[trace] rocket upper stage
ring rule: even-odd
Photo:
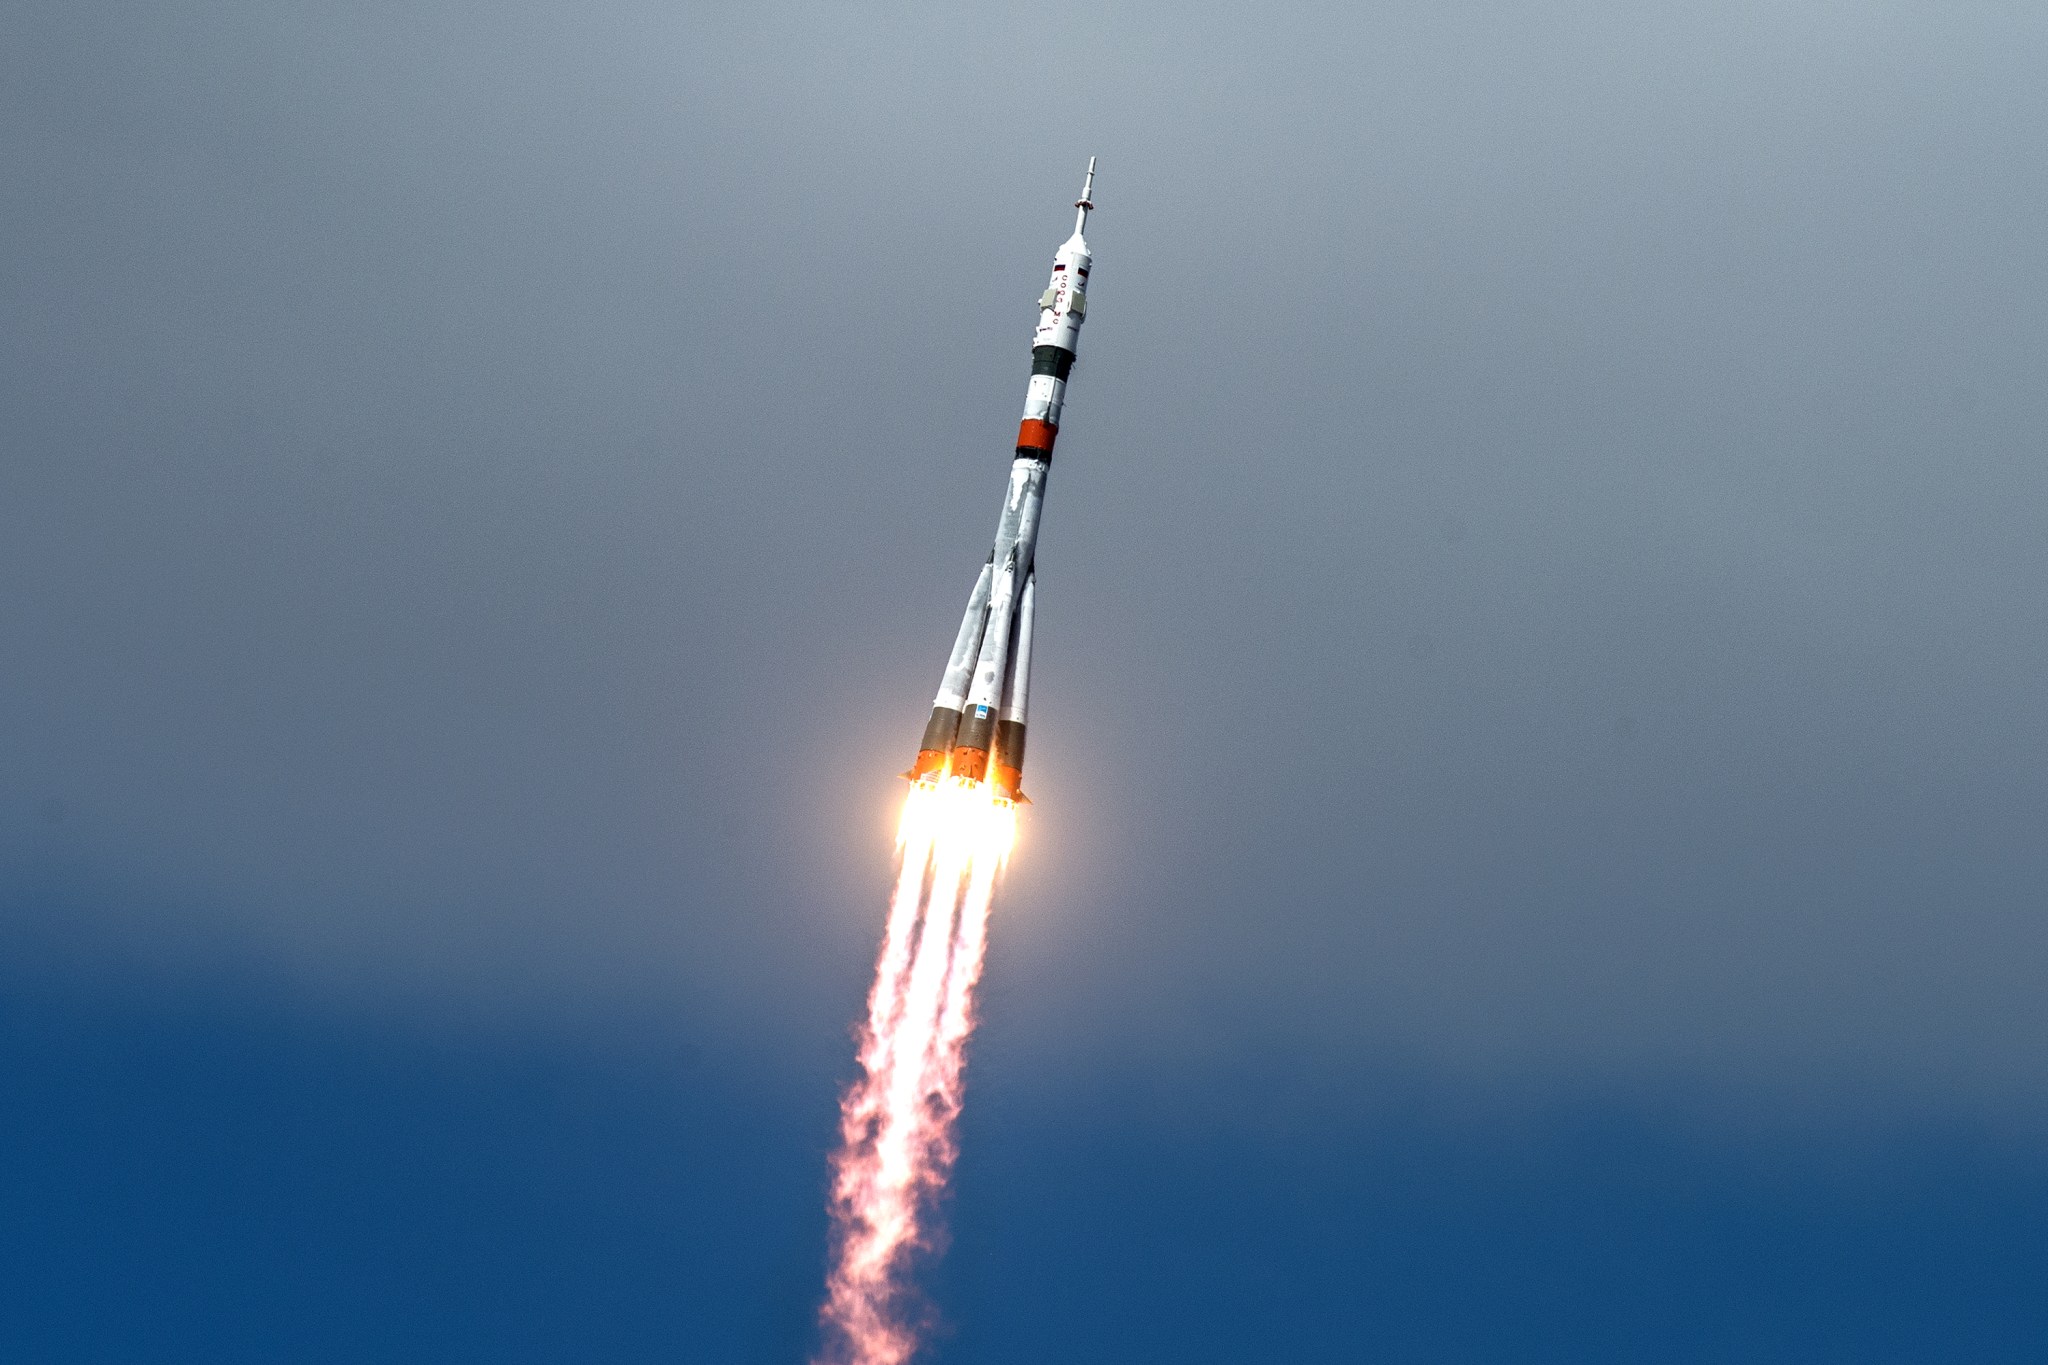
[[[1001,797],[1020,801],[1033,623],[1036,603],[1035,545],[1045,483],[1086,308],[1092,255],[1085,237],[1096,161],[1091,157],[1072,235],[1057,249],[1049,285],[1039,299],[1040,314],[1032,346],[1032,368],[1006,496],[994,546],[971,593],[915,763],[905,776],[917,782],[952,777],[978,783],[990,779]]]
[[[1079,331],[1086,315],[1088,276],[1093,259],[1084,235],[1087,216],[1092,207],[1093,157],[1077,204],[1075,231],[1056,253],[1050,284],[1040,298],[1040,318],[1033,340],[1033,365],[1016,451],[1019,458],[1031,454],[1049,460],[1060,422],[1065,386],[1076,354]]]

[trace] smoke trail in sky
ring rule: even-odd
[[[924,1312],[910,1275],[918,1254],[937,1249],[939,1204],[958,1148],[954,1127],[963,1099],[965,1050],[974,1025],[974,995],[981,973],[994,881],[1014,841],[1015,809],[986,784],[949,780],[913,785],[899,829],[900,868],[889,908],[860,1045],[861,1075],[841,1101],[841,1146],[833,1161],[834,1250],[822,1315],[828,1342],[818,1365],[904,1365],[917,1351]]]

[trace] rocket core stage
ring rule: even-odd
[[[1095,160],[1091,157],[1072,235],[1058,248],[1048,288],[1041,297],[1026,401],[994,547],[974,586],[914,764],[905,776],[914,782],[933,783],[947,777],[992,784],[998,797],[1022,802],[1021,773],[1024,758],[1035,591],[1035,545],[1046,480],[1086,305],[1086,289],[1092,258],[1084,233],[1091,204]]]

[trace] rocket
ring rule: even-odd
[[[1085,234],[1096,161],[1091,157],[1072,235],[1057,250],[1048,287],[1040,298],[1026,400],[994,546],[973,587],[915,761],[904,776],[915,782],[934,783],[949,778],[989,783],[1001,800],[1026,801],[1021,791],[1036,592],[1035,549],[1046,481],[1087,303],[1087,287],[1092,258]]]

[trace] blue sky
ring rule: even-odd
[[[2048,1211],[2044,666],[2048,656],[2041,144],[2048,23],[2015,7],[1835,4],[1179,7],[331,6],[51,6],[6,22],[0,341],[0,1202],[13,1235],[0,1353],[27,1360],[800,1360],[826,1250],[823,1164],[877,931],[901,771],[993,518],[1037,291],[1088,155],[1101,156],[1088,351],[1075,374],[1043,531],[1030,816],[998,911],[947,1261],[932,1270],[942,1360],[2038,1360]]]
[[[1549,1361],[2027,1361],[2037,1354],[2048,1179],[2035,1149],[1957,1122],[1735,1132],[1670,1095],[1603,1094],[1481,1106],[1415,1074],[1375,1076],[1334,1100],[1327,1078],[1284,1057],[1247,1057],[1205,1079],[1261,1101],[1254,1113],[1162,1093],[1144,1077],[1073,1079],[1078,1067],[1028,1072],[992,1046],[981,1057],[945,1262],[930,1279],[945,1321],[935,1359]],[[8,1343],[23,1360],[768,1361],[803,1358],[821,1263],[821,1162],[831,1136],[830,1067],[737,1077],[717,1053],[678,1033],[449,1036],[309,1013],[243,980],[204,993],[131,980],[119,1005],[59,998],[13,983],[5,1017],[5,1066],[16,1101],[0,1130],[6,1169]]]

